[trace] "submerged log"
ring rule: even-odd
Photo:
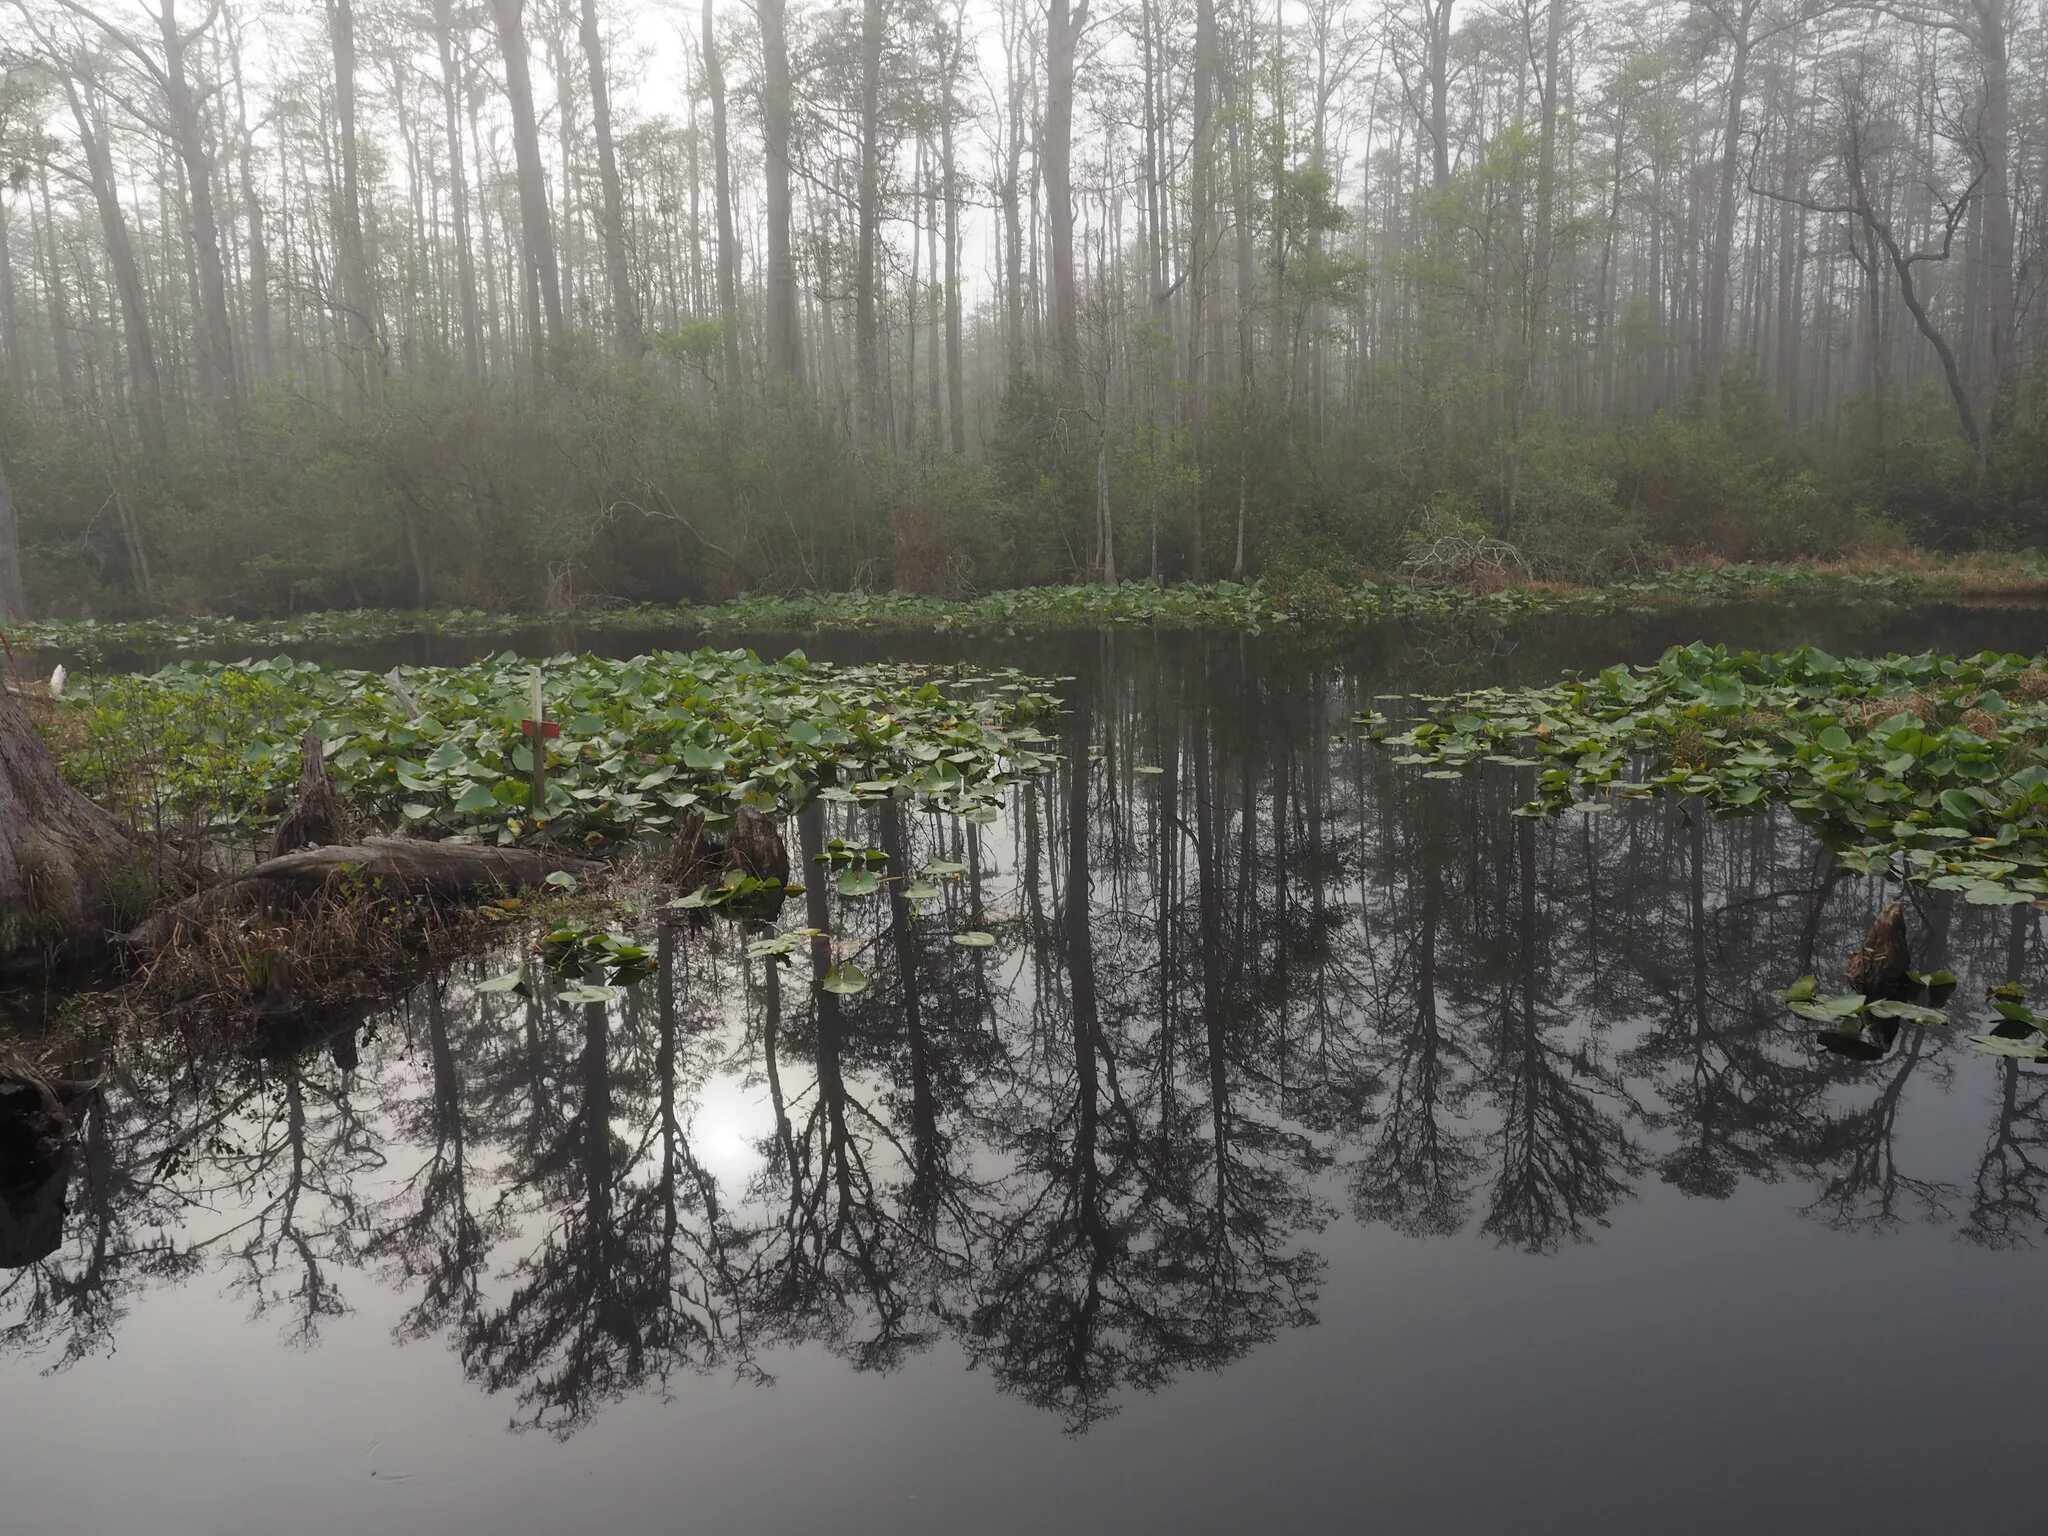
[[[592,861],[545,850],[374,837],[357,844],[310,848],[266,860],[153,916],[125,937],[127,946],[147,952],[161,948],[187,926],[201,926],[231,913],[252,909],[281,897],[318,895],[341,881],[375,881],[392,896],[455,900],[487,893],[504,893],[543,883],[549,875],[563,871],[581,877],[595,874],[603,867]]]
[[[1862,946],[1849,960],[1845,977],[1852,988],[1871,997],[1894,996],[1907,988],[1911,961],[1902,902],[1895,898],[1883,908],[1874,922]]]
[[[137,837],[63,779],[56,761],[23,710],[5,690],[0,690],[0,973],[47,970],[55,963],[89,959],[102,950],[128,913],[145,907],[159,882],[159,866]]]
[[[324,742],[317,730],[308,730],[302,741],[302,766],[293,806],[279,825],[273,843],[273,854],[280,856],[308,848],[333,844],[337,841],[339,813],[334,787],[325,766]]]

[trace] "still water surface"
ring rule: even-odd
[[[1366,746],[1349,721],[1380,696],[1641,659],[1699,635],[1841,650],[2044,648],[2048,616],[2019,610],[1726,610],[1378,630],[1333,653],[1238,637],[1123,635],[813,641],[813,655],[989,658],[1065,676],[1064,761],[986,826],[871,806],[802,829],[888,850],[893,873],[958,863],[935,902],[812,892],[779,922],[828,928],[871,983],[843,998],[814,985],[824,960],[750,961],[738,929],[643,926],[661,972],[610,1006],[477,991],[508,956],[467,961],[299,1056],[254,1063],[139,1039],[111,1054],[52,1253],[0,1272],[0,1503],[7,1532],[1114,1531],[2041,1531],[2048,1505],[2034,1472],[2048,1420],[2036,1316],[2048,1286],[2048,1075],[1912,1030],[1871,1065],[1822,1053],[1776,998],[1803,971],[1834,977],[1884,897],[1782,817],[1717,821],[1668,802],[1532,823],[1512,769],[1431,782]],[[2048,981],[2038,914],[1931,902],[1915,922],[1916,965],[1956,969],[1966,1000],[1999,980]],[[969,925],[997,935],[989,949],[951,943]]]

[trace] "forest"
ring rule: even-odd
[[[749,591],[888,589],[955,595],[1043,583],[1390,573],[1419,548],[1500,540],[1515,574],[1583,583],[1706,557],[1747,560],[2031,545],[2048,510],[2048,9],[2019,0],[1141,0],[899,0],[658,6],[615,0],[333,0],[301,8],[250,0],[6,0],[0,7],[0,607],[26,618],[446,605],[563,610],[611,601],[711,601]]]

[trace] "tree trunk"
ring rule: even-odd
[[[1725,365],[1726,336],[1729,323],[1729,293],[1741,134],[1751,40],[1752,0],[1743,0],[1731,35],[1732,55],[1722,138],[1715,223],[1707,259],[1702,344],[1702,380],[1709,398],[1718,398]]]
[[[623,357],[638,358],[644,350],[641,321],[628,267],[621,186],[613,139],[608,83],[600,36],[595,0],[581,0],[580,37],[589,76],[593,129],[597,147],[602,191],[602,235],[617,348]],[[723,94],[721,81],[714,102],[714,123],[721,159],[723,155]]]
[[[856,439],[871,451],[879,446],[882,431],[879,320],[877,300],[880,206],[880,153],[879,96],[883,30],[881,0],[864,0],[862,33],[857,255],[855,282],[856,337]]]
[[[440,69],[444,128],[449,154],[449,195],[452,208],[457,267],[458,301],[466,371],[474,378],[483,372],[483,362],[474,253],[469,220],[467,176],[462,146],[461,117],[458,104],[459,83],[454,52],[454,26],[451,0],[434,0],[434,24]]]
[[[716,275],[723,344],[726,387],[737,390],[743,385],[736,273],[738,256],[734,227],[727,133],[725,81],[714,28],[712,0],[704,0],[702,15],[702,41],[706,78],[710,97],[717,248]],[[595,0],[583,0],[588,12]]]
[[[229,319],[218,221],[213,196],[213,157],[208,147],[208,126],[202,114],[202,98],[189,76],[186,57],[191,38],[178,25],[174,0],[161,0],[159,23],[164,52],[164,89],[171,116],[174,146],[185,169],[193,262],[196,270],[200,318],[198,339],[201,386],[223,427],[233,428],[238,398],[232,330]]]
[[[24,622],[28,616],[20,553],[18,521],[4,462],[0,462],[0,622]]]
[[[960,262],[959,204],[954,146],[954,120],[958,65],[964,46],[960,16],[956,14],[954,29],[948,41],[940,116],[941,146],[944,166],[945,234],[945,333],[947,406],[951,445],[956,455],[966,453],[966,439]]]
[[[1070,11],[1067,0],[1051,0],[1047,41],[1048,73],[1045,114],[1042,132],[1041,170],[1047,195],[1051,243],[1051,293],[1055,347],[1062,386],[1070,400],[1080,397],[1081,372],[1074,250],[1074,217],[1070,174],[1074,79],[1078,39],[1087,24],[1088,0]]]
[[[114,818],[64,781],[57,763],[13,695],[0,689],[0,975],[29,974],[94,956],[147,896],[152,866],[146,851]]]
[[[9,242],[5,191],[0,189],[0,378],[15,394],[25,393],[28,382],[28,371],[22,345],[13,266]]]
[[[784,0],[758,0],[757,8],[763,47],[762,107],[765,155],[768,246],[766,312],[769,367],[790,381],[800,383],[803,377],[801,342],[798,326],[797,282],[791,232],[792,207],[790,149],[791,88],[786,36]]]
[[[527,285],[536,292],[543,323],[531,338],[536,361],[544,358],[547,345],[565,340],[562,291],[547,196],[547,178],[541,155],[532,91],[527,44],[522,19],[523,0],[489,0],[505,70],[507,94],[511,111]]]
[[[107,258],[120,307],[138,435],[146,453],[162,455],[166,444],[159,375],[145,308],[146,299],[119,197],[111,155],[104,135],[88,109],[77,82],[67,71],[59,76],[75,122],[105,240]]]
[[[364,240],[356,117],[356,49],[352,0],[326,0],[334,68],[341,179],[338,242],[344,334],[349,371],[358,390],[367,391],[373,380],[382,375],[385,359]]]

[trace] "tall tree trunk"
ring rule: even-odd
[[[1024,8],[1019,4],[1005,22],[1007,105],[1005,169],[1000,194],[1003,216],[1005,365],[1013,375],[1026,367],[1023,277],[1023,245],[1021,213],[1024,94],[1029,65],[1019,54],[1029,51]]]
[[[0,621],[23,622],[29,617],[21,561],[18,519],[4,462],[0,462]]]
[[[356,105],[356,54],[353,0],[326,0],[336,88],[336,111],[341,175],[338,244],[346,360],[350,375],[359,390],[367,390],[383,372],[385,358],[364,242]]]
[[[1190,319],[1188,339],[1189,406],[1195,475],[1191,489],[1191,536],[1190,573],[1197,582],[1204,577],[1204,507],[1206,492],[1206,388],[1215,349],[1205,323],[1214,306],[1214,267],[1220,233],[1216,228],[1215,188],[1216,94],[1219,66],[1217,28],[1214,0],[1197,0],[1196,48],[1192,94],[1193,125],[1189,264]]]
[[[489,0],[506,76],[507,94],[511,111],[527,288],[536,294],[544,328],[535,326],[531,339],[536,363],[543,360],[549,343],[558,344],[566,338],[561,284],[548,201],[546,171],[541,156],[522,13],[523,0]]]
[[[723,340],[725,377],[728,388],[738,390],[743,384],[736,283],[737,247],[734,229],[727,135],[725,81],[713,23],[712,0],[704,0],[702,11],[702,47],[711,108],[715,213],[717,228],[717,283]],[[595,0],[583,0],[588,9]]]
[[[129,377],[139,439],[147,453],[161,456],[166,446],[160,379],[146,311],[146,298],[119,196],[114,168],[104,132],[81,94],[78,81],[65,71],[59,77],[74,119],[100,221],[109,266],[121,313]]]
[[[856,439],[871,451],[879,446],[882,429],[881,369],[878,303],[878,258],[880,211],[880,78],[883,36],[883,0],[864,0],[861,57],[857,257],[855,280],[856,352]]]
[[[1710,398],[1718,398],[1724,369],[1729,313],[1730,272],[1737,201],[1737,182],[1755,0],[1739,0],[1734,21],[1726,23],[1732,51],[1723,126],[1715,220],[1705,276],[1701,379]]]
[[[593,131],[597,146],[602,194],[602,234],[616,343],[621,355],[637,359],[644,351],[641,321],[628,264],[620,179],[614,145],[608,83],[595,0],[581,0],[580,37],[589,77]],[[714,73],[714,128],[723,171],[723,81]],[[706,32],[707,52],[715,70],[715,51],[710,48],[708,5],[707,1]]]
[[[1079,37],[1087,24],[1088,0],[1070,10],[1068,0],[1051,0],[1047,39],[1048,69],[1046,104],[1042,133],[1041,170],[1046,190],[1051,242],[1051,292],[1055,345],[1061,382],[1069,399],[1078,399],[1082,385],[1074,249],[1074,215],[1070,173],[1075,62]]]
[[[9,242],[6,186],[0,184],[0,380],[15,394],[25,393],[28,386],[27,360],[23,350],[11,249]]]
[[[2011,174],[2011,121],[2009,67],[2009,25],[2006,0],[1975,0],[1977,42],[1983,75],[1980,132],[1983,154],[1983,229],[1978,255],[1989,370],[1981,395],[1981,417],[1988,430],[1995,430],[2003,398],[2018,378],[2014,263],[2015,245]],[[2037,225],[2044,215],[2036,209]]]
[[[200,92],[190,75],[188,52],[191,39],[179,26],[174,0],[161,0],[158,18],[164,53],[163,85],[170,114],[174,145],[185,170],[192,251],[201,314],[198,339],[201,387],[224,428],[233,428],[238,406],[237,377],[218,222],[213,195],[213,162]]]
[[[265,380],[275,372],[271,327],[269,249],[265,212],[257,184],[253,136],[249,128],[242,70],[241,26],[230,14],[230,37],[236,100],[238,177],[249,250],[247,281],[252,377]]]
[[[944,167],[945,233],[945,330],[947,409],[951,444],[956,455],[966,453],[966,434],[960,264],[959,200],[955,159],[954,130],[958,68],[963,49],[963,9],[955,15],[954,26],[946,45],[946,59],[942,74],[942,99],[940,113],[941,147]]]
[[[459,73],[454,51],[453,0],[434,0],[433,20],[439,65],[444,127],[449,159],[449,191],[456,249],[458,301],[465,367],[472,378],[483,372],[482,334],[478,311],[478,293],[469,215],[469,192],[461,128]]]
[[[763,48],[762,110],[765,147],[768,248],[766,310],[769,367],[794,383],[803,381],[801,341],[798,325],[797,284],[791,229],[791,89],[785,25],[785,0],[756,0]]]
[[[49,318],[60,400],[67,405],[75,404],[78,397],[72,328],[67,291],[57,242],[55,212],[49,189],[47,163],[38,169],[38,184],[42,205],[41,235],[47,269],[46,288],[50,313]]]

